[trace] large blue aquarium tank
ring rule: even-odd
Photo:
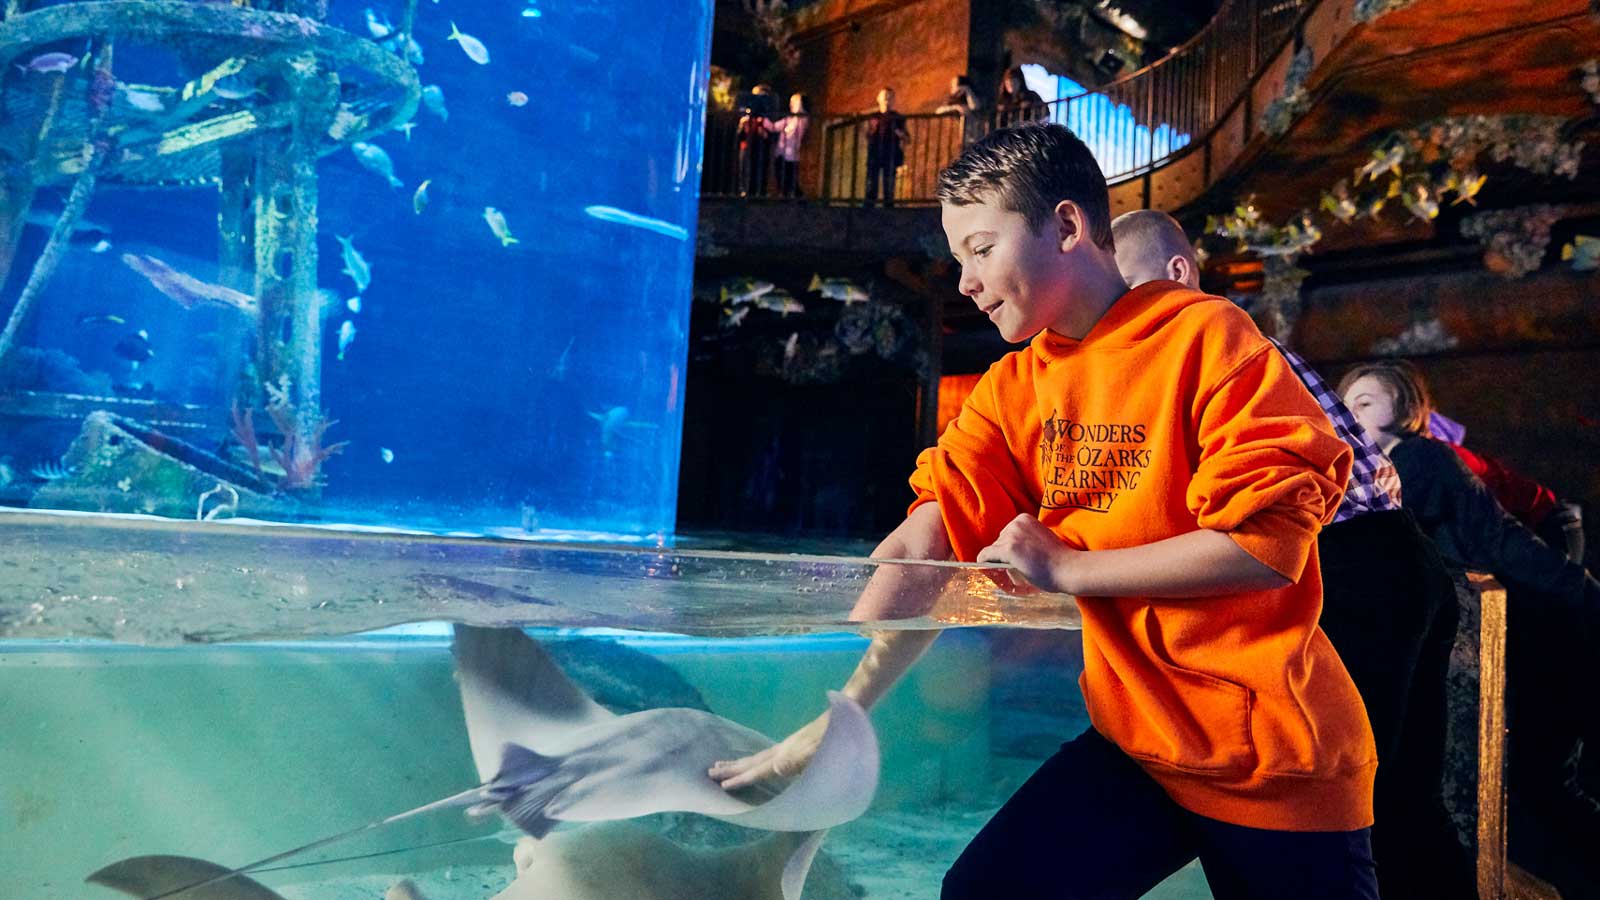
[[[0,500],[13,505],[199,518],[234,517],[493,532],[665,535],[673,530],[710,14],[708,2],[680,3],[664,16],[650,5],[588,2],[404,3],[366,7],[277,1],[13,3],[3,24],[5,177],[0,192],[0,272],[7,318],[0,344]]]
[[[379,0],[366,8],[309,0],[12,0],[0,12],[0,791],[0,900],[137,897],[141,900],[773,900],[928,897],[970,837],[1056,746],[1088,726],[1077,689],[1077,612],[1072,597],[1009,595],[974,564],[873,562],[864,546],[837,542],[759,554],[734,535],[712,550],[674,534],[711,0]],[[951,629],[872,715],[837,693],[875,634],[885,629]],[[757,752],[827,711],[827,726],[810,767],[744,791],[726,792],[706,773],[711,763]],[[868,587],[892,601],[878,623],[851,612]],[[1191,868],[1153,896],[1205,896]]]

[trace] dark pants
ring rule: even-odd
[[[1346,832],[1295,832],[1260,830],[1223,823],[1183,810],[1127,755],[1092,729],[1065,745],[1035,773],[984,827],[945,876],[942,897],[1017,900],[1108,900],[1139,897],[1197,856],[1217,900],[1295,898],[1299,900],[1374,900],[1378,897],[1368,829]]]
[[[1363,698],[1376,740],[1379,762],[1374,799],[1376,823],[1371,833],[1382,893],[1390,897],[1473,898],[1476,894],[1474,866],[1470,853],[1460,843],[1441,796],[1446,744],[1446,672],[1460,616],[1453,581],[1441,557],[1408,512],[1402,510],[1366,514],[1325,527],[1317,539],[1324,585],[1324,603],[1320,625],[1335,647]]]
[[[778,189],[783,197],[802,197],[798,182],[798,163],[779,157],[776,163],[777,171]]]
[[[749,196],[765,196],[767,191],[768,171],[770,151],[770,140],[763,138],[753,138],[741,142],[739,151],[740,193]]]
[[[884,207],[892,207],[894,202],[897,166],[895,164],[896,153],[875,153],[869,152],[867,158],[866,191],[866,205],[870,206],[878,199],[879,183],[881,177],[884,193]]]

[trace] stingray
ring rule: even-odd
[[[536,839],[546,836],[556,822],[608,822],[663,812],[694,812],[741,826],[788,834],[756,844],[786,857],[777,881],[783,900],[798,900],[810,867],[827,829],[854,819],[866,811],[877,786],[880,753],[866,711],[841,693],[829,692],[830,722],[814,757],[802,774],[780,787],[762,785],[736,794],[725,791],[706,774],[714,761],[750,755],[773,744],[759,733],[708,712],[691,709],[655,709],[618,716],[599,706],[567,677],[540,646],[520,630],[457,626],[455,652],[470,746],[481,784],[466,791],[235,869],[222,869],[187,880],[166,876],[167,861],[186,857],[140,857],[117,863],[90,876],[91,882],[126,865],[156,892],[129,892],[148,900],[186,894],[185,900],[258,900],[259,894],[209,892],[265,865],[438,808],[467,806],[473,815],[500,814]],[[679,848],[678,858],[661,860],[659,896],[673,896],[670,873],[693,857],[703,862],[718,855]],[[707,865],[731,878],[747,876],[753,865],[733,849]],[[639,852],[662,853],[674,846],[663,840],[648,847],[635,840]],[[241,890],[260,889],[254,882],[241,882]],[[583,841],[581,830],[562,842]],[[506,898],[538,895],[506,893]],[[735,892],[728,896],[767,896]]]

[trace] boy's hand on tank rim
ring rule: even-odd
[[[1033,586],[1043,591],[1073,594],[1070,585],[1074,562],[1081,552],[1071,548],[1033,515],[1021,514],[1012,520],[990,545],[977,553],[976,562],[1003,564],[1017,571]]]

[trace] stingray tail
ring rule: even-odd
[[[488,800],[473,807],[468,813],[481,816],[497,811],[527,834],[537,839],[547,835],[556,822],[544,813],[549,804],[569,784],[554,777],[560,768],[560,758],[539,754],[521,745],[508,743],[503,747],[500,771],[487,787]]]

